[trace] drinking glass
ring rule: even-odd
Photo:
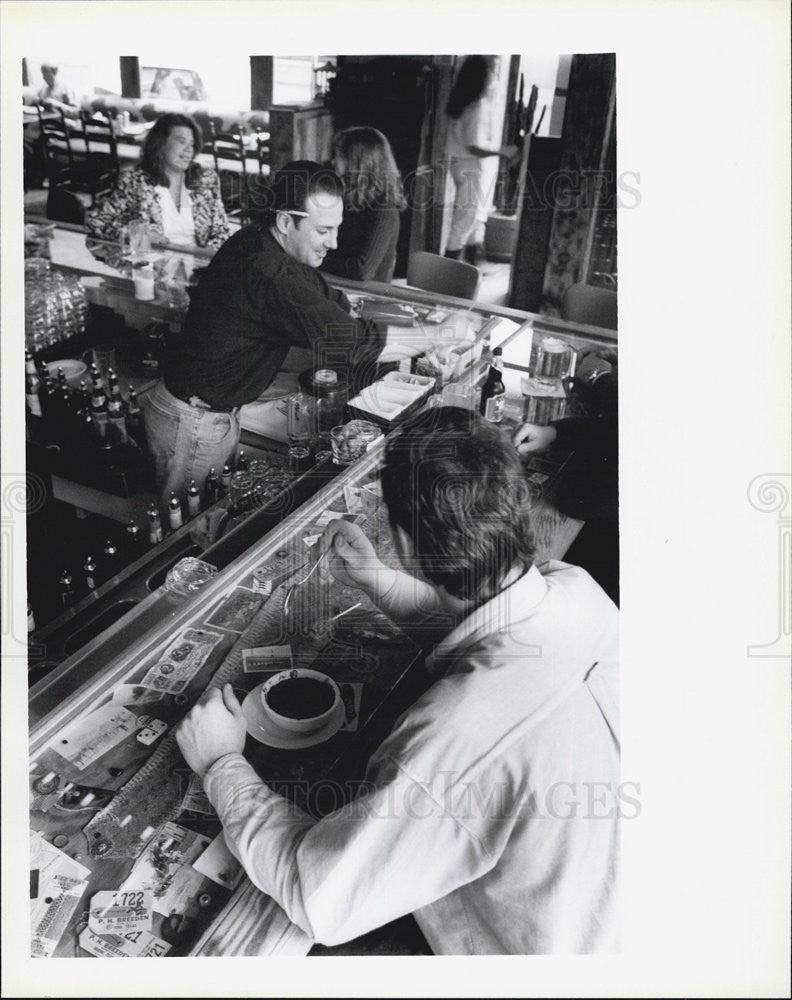
[[[539,340],[534,376],[535,380],[541,385],[554,388],[560,384],[562,379],[568,375],[573,355],[572,349],[559,338],[547,336]]]

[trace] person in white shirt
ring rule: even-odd
[[[349,941],[404,914],[413,913],[435,954],[521,954],[610,952],[618,948],[617,881],[620,813],[637,805],[619,781],[617,608],[583,570],[558,562],[534,566],[529,491],[516,450],[501,430],[469,411],[450,407],[424,411],[406,422],[387,444],[381,485],[400,557],[411,573],[385,568],[359,527],[339,519],[327,525],[322,539],[335,578],[366,591],[392,619],[411,629],[443,623],[446,634],[426,661],[435,682],[399,719],[370,762],[364,794],[317,821],[272,792],[244,759],[245,723],[230,685],[214,690],[183,719],[176,736],[187,763],[199,774],[224,827],[226,841],[256,885],[280,904],[290,919],[318,942],[331,945]]]
[[[455,197],[445,256],[458,260],[463,251],[466,260],[477,264],[483,257],[483,240],[489,199],[484,182],[484,160],[494,157],[511,162],[518,155],[516,146],[501,147],[492,140],[492,94],[495,84],[495,56],[470,55],[465,58],[454,82],[446,109],[448,124],[446,151],[455,188]]]

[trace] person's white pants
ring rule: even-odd
[[[447,250],[457,251],[468,244],[480,244],[484,242],[488,198],[482,183],[484,174],[482,157],[471,157],[462,159],[453,158],[449,167],[456,189],[450,229],[447,244]]]

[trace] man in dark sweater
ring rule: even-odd
[[[263,224],[244,227],[220,248],[195,288],[182,332],[169,340],[163,362],[164,376],[148,396],[144,417],[163,503],[173,490],[180,497],[193,478],[200,487],[211,467],[221,467],[234,454],[239,438],[238,407],[256,399],[273,380],[292,346],[311,349],[317,362],[346,368],[374,363],[382,347],[382,332],[350,316],[348,299],[341,292],[330,287],[317,269],[328,251],[336,246],[338,229],[343,217],[342,184],[335,172],[312,161],[295,161],[282,168],[273,178],[270,210]]]

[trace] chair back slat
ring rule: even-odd
[[[478,268],[471,264],[424,251],[414,251],[408,259],[407,281],[408,285],[438,294],[473,300],[477,294],[481,276]]]

